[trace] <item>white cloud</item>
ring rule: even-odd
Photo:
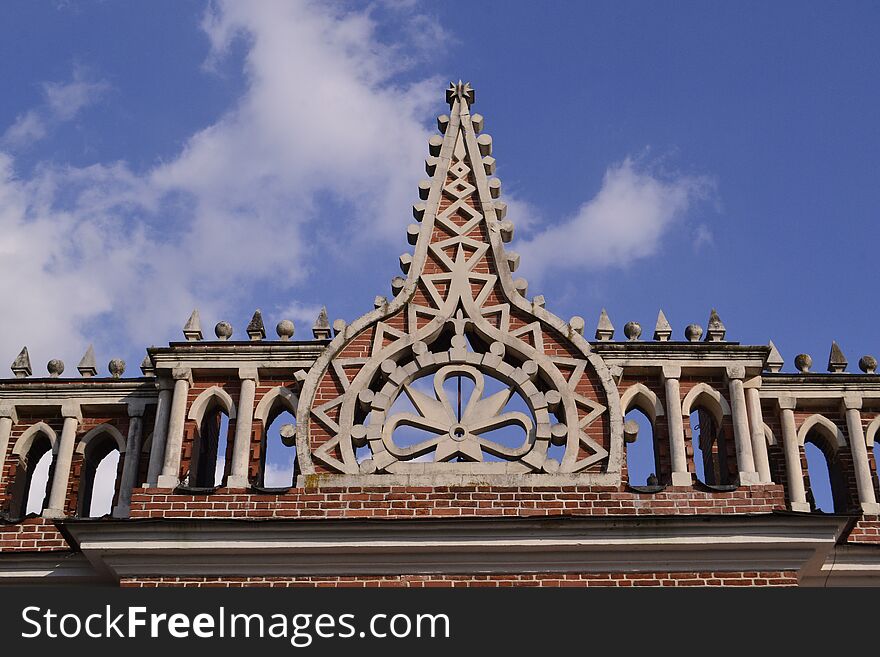
[[[51,129],[62,123],[73,120],[81,110],[96,102],[110,86],[106,81],[93,79],[90,72],[81,66],[75,66],[71,80],[67,82],[45,82],[42,86],[45,99],[41,106],[29,110],[20,115],[16,120],[4,133],[1,142],[7,148],[20,149],[46,137]]]
[[[707,197],[713,189],[712,179],[702,176],[679,176],[665,178],[638,166],[630,157],[606,170],[600,190],[593,198],[582,205],[573,217],[542,230],[532,237],[518,243],[524,265],[530,272],[540,274],[554,268],[579,269],[594,269],[610,267],[624,267],[635,261],[655,254],[668,230],[685,216],[694,203]]]
[[[51,357],[62,357],[71,371],[88,342],[95,341],[100,359],[114,355],[107,351],[176,335],[192,308],[198,306],[204,318],[220,315],[248,296],[256,285],[270,282],[288,287],[303,280],[317,256],[309,253],[307,233],[330,231],[338,241],[354,240],[353,224],[372,222],[376,239],[400,239],[406,210],[413,197],[428,132],[423,122],[438,98],[437,80],[400,87],[391,76],[400,70],[399,43],[387,47],[377,39],[375,22],[367,11],[341,12],[332,5],[280,2],[254,3],[218,2],[207,11],[203,27],[210,41],[209,63],[225,56],[236,38],[246,39],[246,91],[217,122],[192,135],[178,156],[140,173],[123,161],[76,168],[44,164],[22,179],[16,172],[16,162],[9,153],[0,153],[0,291],[12,306],[0,328],[0,354],[14,356],[24,343],[29,346],[36,370]],[[103,92],[104,86],[81,74],[66,85],[45,85],[44,122],[67,120]],[[306,335],[318,309],[294,304],[290,309]],[[347,214],[322,216],[322,200],[328,197]],[[16,129],[35,134],[36,125]]]

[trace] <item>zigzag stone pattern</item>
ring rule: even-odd
[[[425,203],[413,207],[418,225],[414,256],[407,258],[408,276],[395,299],[349,325],[335,338],[304,380],[299,409],[298,444],[303,475],[370,475],[410,483],[423,476],[450,475],[456,483],[510,475],[529,475],[588,483],[618,482],[623,442],[617,390],[607,367],[573,328],[523,296],[525,284],[513,280],[510,265],[517,257],[506,252],[503,244],[512,237],[512,225],[503,219],[505,205],[497,200],[501,182],[489,177],[494,170],[490,138],[477,134],[483,118],[469,113],[474,90],[460,83],[449,86],[450,116],[441,118],[442,139],[433,138]],[[467,399],[451,400],[446,384],[466,378],[474,386]],[[422,440],[399,441],[402,426],[418,430]],[[415,412],[399,412],[402,397]],[[499,442],[495,435],[504,428],[507,439]]]

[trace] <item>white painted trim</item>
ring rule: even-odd
[[[192,404],[187,418],[201,424],[204,415],[211,401],[215,399],[219,400],[221,405],[226,412],[230,420],[235,419],[236,415],[236,407],[230,395],[222,388],[218,386],[212,386],[199,394]]]
[[[280,386],[271,389],[263,395],[254,412],[254,419],[262,422],[265,428],[269,416],[277,400],[280,400],[280,404],[295,417],[299,399],[295,392],[284,386]]]
[[[763,423],[763,427],[764,435],[768,445],[774,446],[778,445],[777,440],[774,434],[770,428],[766,423]]]
[[[880,414],[868,425],[865,435],[866,440],[866,444],[869,449],[874,447],[875,438],[880,428]]]
[[[799,428],[797,436],[799,446],[804,446],[807,434],[814,428],[824,429],[823,433],[832,440],[832,446],[836,449],[847,445],[846,439],[842,430],[835,424],[827,418],[819,414],[815,414],[805,419]]]
[[[95,427],[86,433],[78,443],[75,451],[79,454],[84,454],[90,442],[101,435],[108,435],[114,439],[121,456],[126,450],[126,440],[115,426],[105,423]]]
[[[622,394],[620,403],[621,407],[621,411],[624,416],[631,410],[637,408],[647,415],[653,424],[657,417],[664,416],[665,412],[661,401],[655,393],[642,383],[636,383],[627,388]]]
[[[731,411],[728,403],[719,390],[715,389],[705,383],[699,383],[690,390],[685,397],[682,403],[682,416],[689,416],[692,412],[693,405],[701,398],[707,397],[715,403],[707,403],[707,410],[713,413],[714,417],[720,428],[724,416],[731,416]]]
[[[58,438],[56,433],[47,423],[40,421],[28,428],[17,440],[13,447],[12,454],[19,457],[21,461],[30,450],[33,441],[38,434],[42,433],[49,439],[53,455],[57,453],[58,447]]]

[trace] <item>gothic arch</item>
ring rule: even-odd
[[[718,390],[705,383],[699,383],[690,390],[685,397],[682,403],[682,415],[689,416],[692,412],[693,406],[699,402],[703,404],[706,410],[711,413],[720,428],[724,416],[729,416],[731,413],[730,408],[727,402]]]
[[[278,405],[296,417],[297,406],[299,399],[295,392],[284,386],[280,386],[271,389],[262,397],[255,410],[254,415],[254,420],[260,420],[266,427],[270,420],[273,409]]]
[[[874,446],[875,439],[880,428],[880,415],[878,415],[868,426],[865,434],[866,442],[868,448],[873,448]]]
[[[231,421],[236,418],[236,408],[231,396],[222,388],[218,386],[212,386],[199,394],[192,404],[188,415],[188,419],[201,423],[205,413],[213,400],[217,400]]]
[[[28,428],[18,439],[13,447],[12,454],[16,456],[21,460],[27,455],[33,442],[37,435],[42,434],[46,436],[52,446],[52,451],[53,455],[57,453],[58,445],[57,434],[49,425],[41,421]]]
[[[108,435],[114,440],[121,455],[125,453],[126,449],[126,440],[118,429],[114,426],[110,424],[105,423],[95,427],[86,433],[79,442],[76,448],[76,453],[80,454],[84,454],[91,441],[102,435]]]
[[[799,445],[804,446],[806,437],[812,429],[817,428],[825,437],[829,439],[829,446],[836,450],[847,445],[846,439],[841,429],[834,423],[827,418],[818,414],[814,414],[804,420],[799,429],[797,436]]]
[[[642,383],[636,383],[625,390],[621,397],[620,405],[621,407],[621,412],[624,416],[633,408],[637,408],[646,414],[653,425],[657,418],[665,415],[663,406],[659,398],[655,393]]]

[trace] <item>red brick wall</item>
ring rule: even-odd
[[[789,571],[752,571],[748,572],[707,572],[599,573],[567,573],[468,575],[425,575],[338,577],[307,577],[291,578],[269,577],[233,578],[139,578],[123,579],[119,584],[123,587],[224,587],[293,587],[306,588],[329,587],[383,587],[406,588],[453,587],[629,587],[692,586],[797,586],[796,573]]]
[[[52,522],[40,517],[30,517],[17,524],[0,525],[0,552],[50,551],[69,550],[69,546]]]
[[[170,493],[162,489],[136,490],[132,497],[131,514],[132,518],[180,518],[219,517],[260,518],[335,517],[359,518],[368,517],[395,518],[465,516],[476,517],[572,515],[649,515],[751,513],[767,513],[784,508],[783,489],[776,484],[725,492],[704,492],[685,487],[668,488],[659,493],[641,494],[612,486],[522,487],[463,486],[459,487],[365,487],[310,489],[292,489],[284,495],[262,495],[225,491],[198,497]]]

